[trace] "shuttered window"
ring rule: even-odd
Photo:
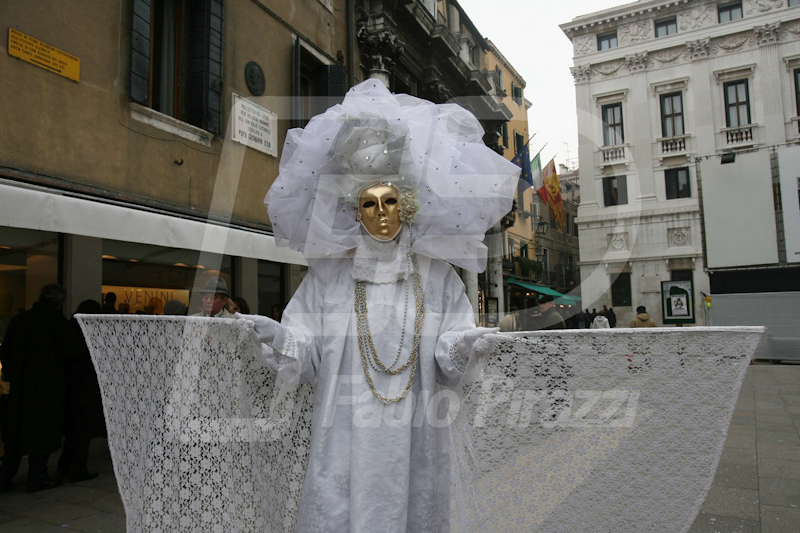
[[[135,102],[216,134],[222,133],[222,0],[133,0],[133,11],[131,35],[131,58],[130,97]]]

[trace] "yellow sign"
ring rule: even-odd
[[[8,54],[77,82],[80,82],[80,59],[75,56],[54,47],[9,27],[8,48]]]

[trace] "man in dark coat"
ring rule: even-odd
[[[545,295],[538,299],[539,305],[539,310],[540,314],[535,317],[537,330],[542,330],[565,329],[566,327],[563,317],[560,314],[555,308],[554,300],[553,296]]]
[[[62,313],[67,291],[59,285],[51,284],[42,288],[38,300],[31,309],[20,314],[11,321],[0,349],[0,359],[5,377],[10,383],[9,408],[7,432],[3,435],[5,452],[0,470],[0,491],[13,490],[13,479],[16,475],[23,456],[28,455],[29,466],[27,488],[30,493],[58,486],[58,482],[51,480],[46,472],[49,454],[60,449],[64,417],[67,380],[66,371],[67,360],[76,356],[77,340],[69,322]]]

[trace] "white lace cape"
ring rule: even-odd
[[[473,378],[450,394],[451,438],[451,524],[454,531],[530,531],[553,532],[596,531],[687,531],[711,484],[746,367],[762,333],[762,328],[674,328],[590,331],[582,330],[492,335],[479,342],[494,342],[494,353],[468,371]],[[126,513],[128,531],[293,531],[309,450],[312,385],[288,387],[258,361],[252,329],[244,322],[196,317],[163,317],[78,315],[100,379],[115,472]]]

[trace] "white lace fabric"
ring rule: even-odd
[[[375,283],[392,283],[405,278],[413,270],[409,259],[410,243],[409,230],[405,226],[394,240],[386,242],[379,241],[368,235],[363,230],[354,253],[351,275],[353,279]]]
[[[761,328],[676,328],[643,330],[568,331],[493,335],[478,341],[494,351],[468,372],[474,379],[455,388],[450,396],[451,524],[452,531],[685,531],[691,524],[710,486],[744,372],[762,332]],[[261,362],[250,324],[240,321],[212,318],[79,315],[100,380],[115,471],[126,512],[128,531],[294,531],[310,446],[313,385],[287,386]]]

